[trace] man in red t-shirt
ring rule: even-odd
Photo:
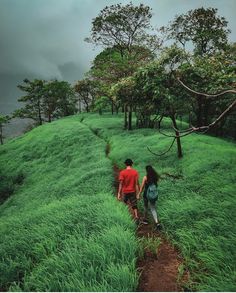
[[[126,169],[122,170],[119,175],[119,183],[118,196],[118,200],[120,200],[123,193],[124,198],[123,199],[126,204],[130,202],[132,209],[133,209],[135,218],[138,223],[138,216],[137,203],[139,188],[139,182],[138,180],[139,176],[138,172],[134,169],[132,168],[133,162],[131,159],[126,159],[125,163],[126,165]]]

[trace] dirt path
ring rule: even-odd
[[[178,292],[183,291],[184,284],[189,280],[188,272],[185,272],[180,278],[179,273],[180,266],[183,262],[183,260],[175,247],[172,246],[165,238],[164,233],[155,231],[152,223],[147,224],[149,225],[139,224],[136,231],[137,235],[140,239],[146,239],[150,243],[156,243],[156,247],[153,249],[145,248],[143,257],[142,257],[137,260],[137,270],[140,274],[139,283],[137,290],[139,292]],[[114,180],[113,185],[117,194],[118,188],[118,178],[120,170],[117,165],[113,165]],[[105,156],[109,158],[110,150],[111,152],[110,145],[107,141],[105,152]],[[142,214],[139,213],[139,216],[142,220]],[[132,210],[130,207],[129,209],[132,215]],[[97,136],[99,135],[94,132]]]
[[[137,269],[140,274],[139,284],[137,290],[139,292],[176,292],[183,291],[182,287],[183,283],[187,281],[187,273],[179,280],[179,268],[183,261],[180,256],[178,252],[165,238],[163,232],[156,232],[153,227],[153,223],[149,223],[148,225],[140,224],[138,225],[136,233],[139,238],[146,239],[148,243],[152,242],[157,246],[151,249],[146,248],[144,252],[144,256],[138,259],[137,264]],[[114,178],[114,185],[116,191],[118,188],[118,182],[119,168],[115,165],[113,166]],[[132,212],[131,208],[130,210],[131,214]],[[138,215],[142,218],[142,215]]]

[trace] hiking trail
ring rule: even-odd
[[[159,231],[155,231],[151,220],[147,225],[143,224],[139,224],[137,227],[136,234],[139,239],[146,239],[148,243],[154,243],[155,247],[151,249],[148,246],[144,249],[143,256],[138,258],[136,265],[139,276],[139,283],[136,292],[177,292],[184,291],[184,285],[189,279],[189,272],[181,272],[181,264],[183,267],[183,259],[177,249],[172,245],[168,241],[165,237],[164,233]],[[113,164],[113,171],[114,179],[113,184],[115,192],[116,190],[115,196],[117,195],[119,183],[119,174],[120,170],[116,164]],[[106,157],[110,159],[109,156],[111,149],[109,142],[99,135],[98,132],[90,128],[95,135],[106,142],[105,153]],[[142,214],[139,210],[139,218],[143,218]],[[129,206],[129,211],[133,217],[132,210]]]
[[[136,231],[136,235],[140,238],[144,237],[149,241],[160,239],[157,241],[156,253],[147,248],[145,249],[143,257],[139,258],[136,265],[137,266],[137,270],[140,275],[138,289],[137,287],[137,292],[176,292],[183,291],[182,287],[183,283],[187,281],[188,277],[187,272],[180,278],[179,271],[180,266],[183,262],[183,259],[181,257],[179,252],[165,239],[164,234],[160,232],[156,232],[153,227],[151,220],[147,225],[143,224],[139,224]],[[113,185],[117,193],[118,189],[119,183],[118,179],[120,170],[119,170],[118,166],[114,164],[113,167],[114,181]],[[107,143],[105,155],[109,158],[110,149],[110,145]],[[132,214],[132,210],[133,209],[129,208],[130,213]],[[140,218],[142,218],[142,214],[139,213]]]

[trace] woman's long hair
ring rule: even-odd
[[[146,167],[147,177],[147,183],[149,184],[153,184],[153,183],[157,185],[157,183],[160,177],[159,175],[151,165],[147,165]]]

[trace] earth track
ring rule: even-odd
[[[136,231],[136,236],[140,239],[146,238],[148,242],[153,241],[159,243],[154,239],[159,239],[160,243],[156,247],[154,252],[148,248],[145,249],[143,257],[141,257],[138,259],[136,264],[138,273],[140,274],[139,283],[137,290],[137,292],[178,292],[183,291],[183,284],[187,281],[188,277],[186,272],[180,279],[179,274],[179,267],[183,264],[183,260],[178,250],[169,243],[162,232],[158,232],[154,230],[152,222],[146,225],[139,224]],[[113,165],[114,181],[114,187],[117,192],[119,183],[118,181],[119,171],[120,171],[117,165]],[[129,206],[129,210],[132,215],[132,210]],[[142,220],[142,216],[139,212],[139,216]]]
[[[180,275],[180,267],[183,266],[184,261],[177,249],[167,240],[164,233],[159,231],[155,231],[152,223],[148,223],[147,225],[141,224],[137,225],[136,235],[142,242],[142,239],[146,239],[148,243],[156,243],[156,247],[153,249],[145,248],[144,251],[143,256],[138,258],[136,265],[139,276],[139,282],[137,292],[184,292],[184,284],[188,282],[189,278],[189,272],[185,272]],[[115,164],[113,164],[113,173],[114,177],[113,186],[116,193],[117,194],[119,183],[119,176],[120,168]],[[90,128],[95,135],[106,142],[105,153],[106,157],[110,160],[109,155],[111,150],[110,143],[100,136],[98,132]],[[132,216],[133,215],[131,207],[128,208]],[[140,212],[139,213],[140,220],[143,218]],[[173,177],[172,175],[164,174]],[[180,179],[179,177],[175,179]]]

